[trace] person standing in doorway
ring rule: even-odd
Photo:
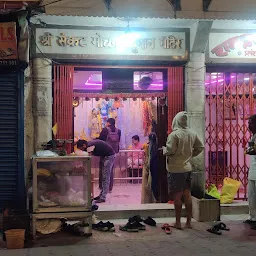
[[[252,137],[247,150],[247,152],[250,156],[251,161],[249,170],[248,179],[248,192],[249,212],[249,218],[244,222],[253,225],[253,229],[256,229],[256,154],[255,150],[256,134],[256,115],[252,115],[249,119],[248,123],[248,127],[251,133],[252,133]]]
[[[108,192],[109,192],[109,187],[111,170],[112,170],[115,158],[115,153],[113,149],[110,145],[103,141],[99,140],[93,140],[88,142],[84,140],[78,140],[77,144],[77,148],[82,151],[86,151],[90,154],[95,156],[99,156],[102,160],[102,164],[99,171],[102,175],[102,187],[100,195],[93,199],[98,203],[102,203],[106,201],[106,197]]]
[[[115,119],[113,118],[109,118],[106,123],[106,127],[102,129],[102,130],[98,139],[106,142],[111,146],[116,154],[119,152],[119,147],[121,136],[121,130],[115,127]],[[114,163],[113,165],[110,176],[110,183],[109,192],[111,193],[113,188],[114,180]],[[100,172],[99,177],[99,186],[101,190],[102,188],[102,175]],[[102,157],[101,159],[100,157],[100,165],[102,165],[103,161]]]
[[[192,212],[191,184],[191,176],[192,166],[190,160],[194,157],[198,155],[202,152],[204,148],[203,144],[199,138],[197,134],[188,128],[188,117],[187,112],[179,112],[173,120],[172,127],[172,131],[169,135],[167,139],[166,147],[163,147],[163,153],[166,157],[166,166],[168,173],[168,189],[169,195],[173,195],[174,199],[175,210],[176,216],[176,222],[173,226],[174,228],[181,229],[181,218],[182,204],[184,200],[187,213],[187,217],[186,228],[192,228],[191,224]]]

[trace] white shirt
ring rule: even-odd
[[[75,149],[75,155],[78,156],[89,156],[88,152],[80,150],[81,149],[77,149],[76,151]]]
[[[256,181],[256,155],[250,155],[251,164],[250,165],[248,177],[249,180],[253,180]]]
[[[248,175],[248,179],[251,180],[256,180],[256,155],[250,155],[250,163],[251,161]],[[251,138],[251,142],[254,142],[255,144],[256,138],[256,134]]]

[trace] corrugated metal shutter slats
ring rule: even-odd
[[[12,71],[4,74],[0,72],[0,209],[13,200],[18,201],[20,197],[19,193],[20,179],[23,175],[20,175],[20,172],[24,172],[23,163],[21,160],[20,151],[21,153],[20,132],[20,109],[23,104],[21,104],[20,91],[20,75],[19,71]]]

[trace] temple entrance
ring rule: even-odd
[[[54,123],[58,123],[59,128],[56,138],[67,138],[75,140],[84,139],[89,140],[96,139],[106,122],[107,118],[115,118],[117,127],[122,131],[120,150],[116,158],[114,176],[114,184],[112,193],[108,195],[108,199],[105,204],[136,204],[168,201],[167,192],[167,181],[165,167],[165,158],[159,154],[157,176],[158,200],[143,200],[143,174],[146,158],[143,148],[148,142],[150,133],[155,132],[158,138],[157,142],[160,149],[166,142],[167,135],[171,128],[171,122],[176,113],[184,109],[183,102],[183,68],[177,67],[136,67],[132,66],[124,67],[90,66],[68,66],[62,65],[54,67]],[[94,196],[98,195],[100,186],[99,177],[99,159],[93,156],[92,165]],[[133,148],[132,136],[138,136],[141,148]],[[74,151],[75,144],[69,149],[70,153]]]

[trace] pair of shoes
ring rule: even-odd
[[[119,227],[120,232],[121,231],[134,232],[138,232],[139,230],[139,228],[136,222],[130,223],[129,221],[126,225],[122,226]]]
[[[249,219],[248,219],[243,222],[243,223],[252,225],[256,225],[256,221],[253,221]]]
[[[228,231],[230,231],[229,227],[228,229],[226,225],[226,223],[225,225],[222,221],[221,223],[214,225],[215,228],[219,230]]]
[[[115,229],[114,224],[109,222],[109,221],[105,223],[104,224],[101,220],[100,222],[96,224],[92,224],[92,228],[95,230],[102,231],[107,232],[105,231],[115,232]]]
[[[207,230],[207,231],[213,234],[220,235],[223,233],[219,231],[220,230],[215,227],[213,227],[208,229]]]
[[[143,220],[140,215],[135,215],[137,216],[130,217],[128,221],[131,222],[139,222],[139,223],[143,221]]]
[[[137,216],[130,217],[128,221],[128,223],[132,224],[132,227],[133,225],[136,229],[141,230],[146,230],[146,227],[142,224],[141,223],[143,220],[140,215],[135,215]]]
[[[136,225],[139,231],[140,230],[145,231],[146,230],[146,226],[142,224],[139,222],[137,222]]]
[[[96,224],[92,224],[92,228],[95,230],[102,231],[108,231],[108,227],[101,221]]]
[[[140,215],[135,215],[137,216],[134,216],[130,218],[129,217],[129,222],[132,223],[134,222],[137,223],[137,224],[140,228],[140,230],[146,230],[145,226],[140,223],[141,222],[143,222],[148,225],[151,226],[155,227],[156,226],[156,222],[155,221],[152,217],[148,216],[147,218],[143,220]]]
[[[137,216],[134,216],[130,218],[129,217],[129,222],[136,222],[138,223],[143,222],[148,225],[151,226],[156,226],[156,222],[155,221],[152,217],[148,216],[147,218],[143,220],[140,215],[135,215]]]
[[[141,217],[139,216],[141,215],[137,215],[132,217],[131,216],[128,220],[128,223],[126,225],[122,226],[121,226],[118,228],[122,231],[133,232],[138,232],[140,230],[146,230],[146,228],[143,224],[139,223],[143,221]]]
[[[148,216],[148,218],[143,221],[144,223],[150,226],[156,227],[154,226],[156,226],[156,222],[152,217]]]
[[[216,224],[211,228],[207,229],[208,232],[218,235],[222,235],[222,232],[219,230],[228,231],[231,229],[227,228],[227,227],[224,223],[220,222],[222,223]]]
[[[161,227],[165,232],[165,233],[169,235],[170,234],[172,233],[171,226],[172,225],[170,225],[166,223],[165,225],[164,223],[162,227]]]
[[[137,216],[130,217],[128,221],[128,223],[133,223],[135,227],[137,227],[138,230],[146,230],[146,227],[142,224],[140,223],[144,221],[143,220],[140,215],[135,215]]]
[[[107,227],[109,232],[115,232],[115,228],[114,224],[108,221],[108,222],[105,223],[105,224]]]

